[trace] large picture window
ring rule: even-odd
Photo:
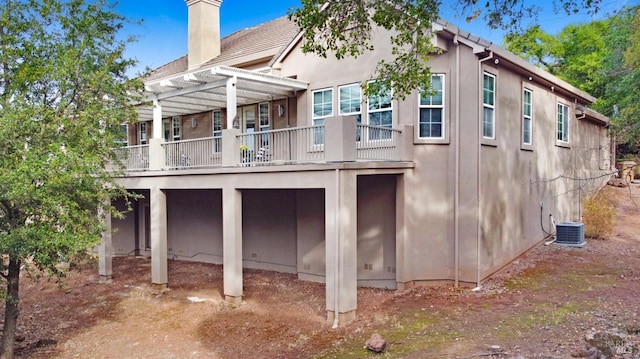
[[[489,139],[495,139],[495,76],[486,72],[483,74],[483,137]]]
[[[424,94],[420,93],[418,134],[419,138],[423,138],[430,139],[435,138],[439,139],[444,138],[444,94],[444,74],[433,74],[431,77],[431,89],[433,92],[429,94]]]
[[[562,142],[569,143],[569,106],[558,102],[557,109],[557,140]]]
[[[523,94],[523,113],[522,134],[522,138],[523,144],[528,145],[532,145],[532,123],[533,119],[532,114],[532,91],[528,89],[524,89]]]

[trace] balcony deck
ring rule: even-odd
[[[340,121],[328,121],[325,125],[317,126],[299,127],[250,133],[242,133],[238,130],[224,130],[221,137],[211,137],[169,142],[153,142],[149,145],[129,146],[116,149],[125,177],[137,173],[141,175],[152,175],[190,172],[207,173],[222,171],[257,172],[279,170],[285,170],[282,166],[305,165],[332,165],[348,163],[356,164],[360,167],[378,167],[383,163],[405,167],[411,160],[407,145],[412,143],[412,128],[409,126],[399,129],[362,125],[340,119]],[[275,166],[279,168],[264,168]],[[293,170],[290,166],[287,170]]]

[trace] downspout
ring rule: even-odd
[[[481,246],[481,219],[482,210],[480,198],[481,188],[481,152],[482,144],[483,122],[483,111],[479,111],[478,120],[479,118],[478,125],[479,133],[477,155],[477,174],[478,176],[477,185],[478,220],[477,225],[477,258],[476,281],[476,288],[480,288],[481,284],[480,266],[481,264],[480,256]],[[479,104],[483,103],[483,78],[482,63],[495,57],[492,49],[488,56],[480,59],[478,63],[478,78],[479,80],[478,85],[480,90],[479,93]]]
[[[332,328],[335,329],[339,327],[339,296],[340,286],[339,288],[340,280],[340,240],[339,242],[340,234],[340,228],[339,224],[340,214],[340,176],[339,169],[335,169],[335,192],[336,208],[334,222],[335,232],[336,250],[334,264],[335,266],[334,271],[335,275],[334,280],[334,318]]]
[[[460,185],[460,137],[460,81],[460,52],[458,38],[457,34],[453,37],[453,42],[456,46],[456,87],[455,92],[456,100],[455,126],[456,136],[455,176],[454,201],[454,277],[455,287],[459,287],[459,219],[460,211],[459,207]]]

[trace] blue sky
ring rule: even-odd
[[[116,10],[130,19],[143,19],[142,25],[129,27],[127,33],[138,35],[138,41],[130,46],[127,52],[127,56],[135,58],[139,61],[139,66],[135,69],[140,71],[147,67],[154,68],[187,54],[187,7],[184,0],[121,0]],[[225,36],[244,28],[252,26],[286,15],[288,9],[298,7],[300,0],[266,0],[261,1],[243,0],[223,0],[220,12],[221,20],[221,35]],[[488,29],[480,19],[468,23],[456,13],[448,3],[456,3],[457,1],[445,1],[441,8],[441,16],[463,29],[492,42],[502,44],[504,32]],[[538,22],[546,32],[557,33],[567,24],[591,21],[593,18],[585,13],[569,16],[554,13],[550,0],[543,0],[536,3],[545,9],[539,16]],[[637,5],[640,0],[602,0],[602,10],[596,18],[601,18],[626,6]]]

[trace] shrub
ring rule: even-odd
[[[605,188],[604,189],[597,191],[586,198],[583,202],[583,220],[585,227],[585,236],[592,238],[603,239],[613,231],[615,223],[615,204],[610,193],[610,191]]]

